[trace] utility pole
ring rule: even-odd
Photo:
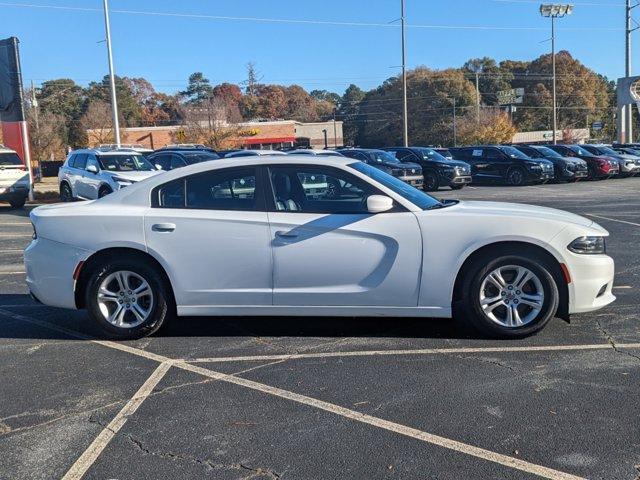
[[[454,147],[457,147],[457,126],[456,105],[456,99],[454,96],[452,100],[453,102],[453,131],[454,143]]]
[[[333,113],[333,123],[334,143],[334,148],[337,149],[337,136],[336,117],[336,112],[337,108],[335,107],[334,106]]]
[[[120,148],[121,142],[119,127],[118,110],[116,92],[115,79],[112,50],[110,26],[108,4],[108,0],[103,0],[104,13],[105,19],[106,41],[107,45],[109,70],[110,79],[111,97],[113,120],[114,136],[117,147]]]
[[[36,133],[35,143],[37,147],[37,153],[39,157],[43,154],[40,150],[40,140],[39,117],[39,111],[35,88],[33,80],[31,80],[31,99],[30,103],[33,110],[35,123],[35,135]],[[36,160],[41,161],[41,158],[37,158]]]
[[[407,97],[407,81],[406,66],[405,43],[405,0],[401,0],[401,29],[402,45],[401,49],[402,63],[402,75],[403,97],[403,143],[405,147],[409,147],[408,130],[408,120]]]
[[[479,74],[476,70],[475,74],[476,94],[476,108],[477,120],[478,126],[480,123],[480,102],[479,81]]]
[[[631,70],[631,33],[639,28],[631,25],[633,21],[631,15],[632,9],[638,6],[638,2],[632,5],[630,0],[626,0],[626,4],[625,11],[626,15],[625,32],[625,77],[629,77],[632,75]],[[626,135],[624,141],[628,143],[633,142],[633,104],[629,105],[625,105],[621,113],[623,116],[622,122],[626,127]]]
[[[557,143],[557,109],[556,86],[556,66],[555,43],[555,16],[551,16],[552,30],[551,42],[552,48],[552,92],[553,114],[553,144],[556,145]]]

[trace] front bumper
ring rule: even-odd
[[[554,172],[545,171],[541,172],[531,171],[527,171],[527,180],[535,182],[544,182],[552,180],[555,178]]]
[[[28,187],[21,187],[10,186],[6,187],[0,186],[0,201],[7,201],[20,200],[24,198],[28,197],[29,191]]]
[[[616,298],[612,293],[614,274],[614,262],[612,258],[606,255],[583,255],[571,254],[571,260],[567,265],[572,281],[569,285],[569,313],[582,313],[597,310],[613,302]]]
[[[63,308],[76,309],[75,296],[75,282],[73,275],[75,269],[79,262],[87,259],[92,252],[75,247],[42,238],[37,238],[31,242],[24,252],[24,260],[26,271],[26,282],[31,294],[45,305]]]
[[[620,173],[629,174],[635,174],[640,173],[640,166],[639,166],[635,164],[623,164],[625,165],[620,164]]]
[[[401,180],[415,187],[422,187],[423,183],[423,179],[422,175],[412,175],[410,176],[403,176],[397,177]]]
[[[450,184],[453,185],[464,185],[472,183],[472,179],[471,175],[464,175],[462,176],[454,176],[453,178],[449,179]]]

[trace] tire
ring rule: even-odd
[[[61,202],[69,202],[73,201],[73,197],[71,189],[69,185],[65,182],[63,182],[60,186],[60,194],[59,194]]]
[[[557,312],[559,301],[558,287],[552,275],[553,267],[545,257],[524,251],[520,248],[499,252],[490,252],[477,259],[465,272],[462,281],[461,291],[465,293],[463,300],[455,307],[456,317],[484,335],[495,338],[520,338],[531,335],[541,330]],[[534,277],[518,285],[515,277],[520,274],[526,277],[526,271]],[[499,288],[495,275],[498,270],[505,283]],[[516,317],[513,310],[518,312]]]
[[[18,209],[23,208],[26,202],[27,198],[25,197],[22,198],[17,200],[14,200],[10,201],[10,204],[11,208],[16,209]]]
[[[451,188],[451,190],[462,190],[464,187],[464,185],[449,185]]]
[[[437,191],[439,188],[439,181],[437,173],[433,171],[426,171],[423,176],[424,179],[423,188],[424,191]]]
[[[169,286],[164,276],[142,259],[131,257],[115,260],[109,259],[92,271],[88,277],[85,303],[90,317],[107,336],[116,339],[135,339],[153,334],[169,319],[174,316],[175,308]],[[143,281],[147,287],[137,296],[135,290],[144,287]],[[109,295],[99,294],[100,289],[108,291]],[[122,289],[122,284],[129,288]]]
[[[101,187],[99,190],[98,194],[98,198],[102,198],[114,192],[108,187]]]
[[[517,167],[509,170],[507,174],[507,183],[512,186],[521,186],[525,184],[525,174],[523,169]]]

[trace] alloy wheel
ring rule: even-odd
[[[481,284],[479,299],[481,308],[487,318],[501,326],[511,328],[517,328],[529,324],[537,318],[543,307],[545,297],[542,283],[536,274],[524,267],[517,265],[505,265],[497,268],[486,275]]]
[[[129,271],[116,271],[105,278],[100,285],[97,295],[97,302],[100,311],[106,321],[119,328],[133,328],[138,326],[148,319],[153,308],[154,302],[153,292],[149,283],[139,274]]]

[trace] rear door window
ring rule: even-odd
[[[74,164],[74,168],[85,170],[87,163],[87,154],[77,154],[75,157]]]

